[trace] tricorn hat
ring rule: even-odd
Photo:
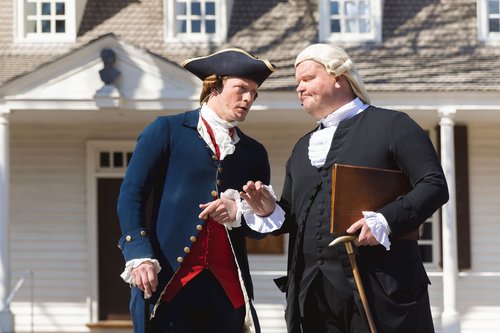
[[[266,59],[260,59],[241,49],[235,48],[228,48],[204,57],[199,57],[186,60],[180,65],[202,80],[211,75],[226,76],[234,76],[249,79],[255,82],[260,86],[276,68]]]

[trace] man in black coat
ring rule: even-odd
[[[343,49],[325,44],[316,44],[308,47],[299,54],[295,62],[298,97],[306,112],[318,120],[319,126],[301,138],[296,144],[286,165],[286,175],[282,196],[278,204],[286,212],[284,224],[278,232],[290,234],[287,278],[278,279],[280,289],[286,293],[287,305],[285,316],[289,332],[370,332],[345,248],[342,244],[328,247],[333,238],[329,231],[332,169],[334,163],[388,169],[401,170],[411,183],[411,191],[376,211],[363,212],[363,218],[353,224],[346,232],[358,235],[355,241],[357,260],[377,332],[422,333],[434,332],[428,293],[429,280],[424,268],[417,241],[404,239],[405,235],[415,230],[448,200],[447,183],[435,150],[425,131],[404,113],[372,106],[362,81],[352,61]],[[261,183],[249,181],[244,188],[246,200],[259,215],[272,214],[275,205]]]

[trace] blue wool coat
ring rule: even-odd
[[[157,258],[163,268],[159,274],[159,285],[151,300],[151,312],[161,293],[187,253],[204,222],[198,218],[200,211],[199,204],[214,200],[214,190],[219,194],[227,189],[241,190],[248,180],[261,181],[269,185],[270,179],[270,170],[267,153],[263,145],[243,133],[240,129],[235,128],[240,139],[233,154],[227,156],[220,162],[197,131],[200,109],[177,115],[159,117],[144,130],[140,135],[120,190],[117,207],[122,233],[119,243],[126,261],[141,258]],[[228,231],[230,240],[249,298],[253,300],[253,289],[249,269],[245,243],[245,237],[260,238],[264,236],[253,231],[242,222],[242,226]],[[132,288],[130,308],[135,332],[143,332],[144,316],[144,302],[140,289]],[[146,218],[147,202],[152,194],[151,220],[147,223]]]

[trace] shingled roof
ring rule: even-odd
[[[178,63],[187,58],[203,55],[228,46],[242,47],[261,57],[269,58],[279,68],[261,88],[268,90],[292,90],[295,86],[293,63],[296,55],[309,44],[318,42],[318,17],[317,0],[234,0],[227,41],[219,45],[187,42],[165,43],[163,36],[163,0],[88,0],[76,43],[68,44],[14,44],[13,39],[13,1],[2,0],[3,10],[0,14],[0,85],[59,57],[108,33],[113,33],[122,40],[169,60]],[[343,45],[357,64],[369,91],[500,91],[500,48],[478,41],[476,0],[384,0],[382,42],[356,45]]]

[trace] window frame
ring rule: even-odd
[[[178,0],[164,0],[164,34],[166,42],[192,42],[221,43],[225,41],[227,36],[230,8],[229,8],[232,3],[232,0],[210,0],[215,2],[215,33],[208,33],[204,32],[198,33],[180,33],[176,31],[176,12],[175,10]],[[204,3],[207,0],[196,0],[196,2]],[[189,3],[193,0],[186,0]]]
[[[480,41],[484,42],[488,42],[498,44],[500,44],[500,31],[494,32],[489,31],[489,17],[488,4],[489,0],[477,0],[477,15],[478,33],[478,37]],[[500,14],[495,14],[499,16]]]
[[[64,16],[65,26],[65,32],[60,33],[52,32],[47,33],[41,32],[28,32],[27,27],[28,15],[26,9],[27,0],[17,0],[15,8],[16,12],[15,19],[15,38],[16,42],[43,43],[65,42],[70,43],[75,42],[76,38],[76,23],[75,19],[76,15],[75,0],[29,0],[29,1],[37,4],[43,2],[50,2],[52,7],[57,2],[63,2],[65,5],[65,12]],[[51,19],[54,19],[55,14],[51,14]],[[38,17],[37,21],[41,19],[39,15],[34,15]]]
[[[319,0],[319,40],[322,42],[344,42],[348,43],[381,42],[382,36],[382,16],[383,0],[367,0],[369,4],[371,13],[371,21],[370,23],[371,31],[367,33],[361,33],[357,32],[353,33],[341,32],[337,33],[331,32],[330,23],[331,25],[330,4],[331,0]],[[360,0],[337,0],[340,2],[353,1],[357,2]]]

